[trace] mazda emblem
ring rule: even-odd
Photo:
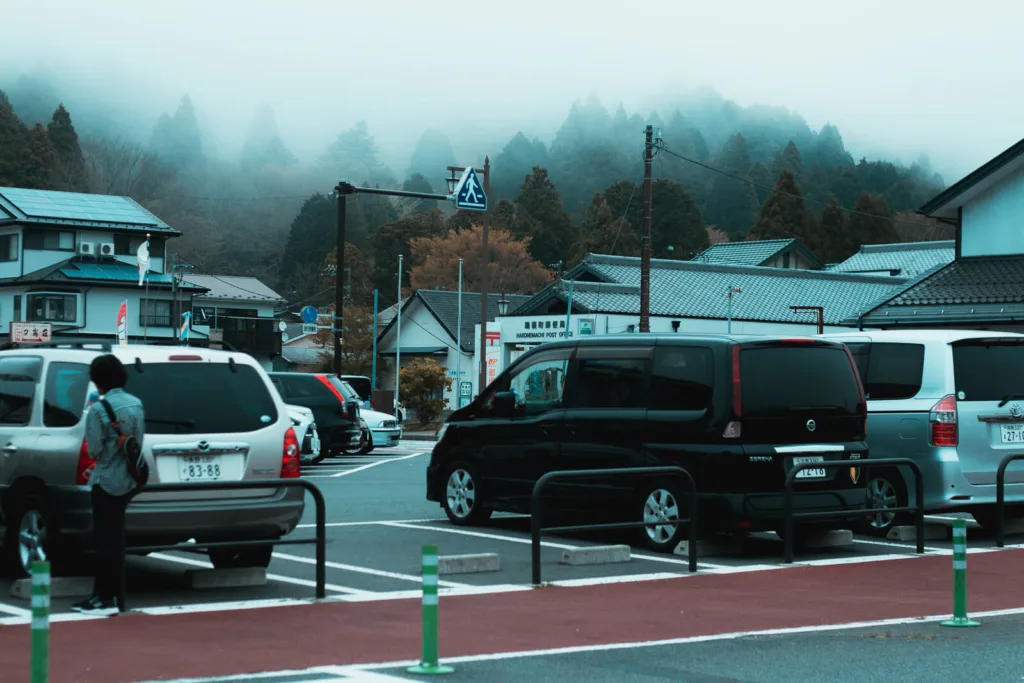
[[[816,427],[816,422],[812,419],[811,419],[806,422],[806,426],[807,430],[811,432],[815,431]]]

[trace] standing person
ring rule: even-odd
[[[114,355],[106,354],[94,359],[90,367],[90,378],[100,393],[99,400],[91,404],[86,420],[86,443],[89,454],[97,461],[90,479],[94,535],[98,556],[96,562],[94,596],[73,606],[76,611],[96,615],[113,615],[119,611],[124,544],[125,515],[129,494],[136,486],[123,451],[118,444],[118,434],[106,407],[115,415],[119,432],[135,438],[141,447],[144,435],[144,414],[142,401],[123,390],[127,380],[127,373],[122,363]]]

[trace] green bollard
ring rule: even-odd
[[[424,545],[422,553],[422,656],[420,664],[407,669],[408,673],[429,675],[454,673],[454,667],[439,665],[438,628],[438,612],[439,608],[438,589],[438,550],[436,545]]]
[[[49,626],[50,604],[50,562],[35,561],[32,566],[31,613],[32,617],[31,626],[31,683],[49,683]]]
[[[953,618],[942,622],[941,626],[958,627],[972,627],[981,626],[978,622],[971,620],[967,613],[967,596],[966,573],[967,560],[966,541],[966,519],[955,519],[952,530],[953,550],[954,600]]]

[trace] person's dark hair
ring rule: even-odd
[[[127,373],[121,361],[115,355],[108,354],[95,357],[90,366],[90,378],[102,395],[116,388],[123,388],[127,382]]]

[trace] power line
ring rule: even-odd
[[[664,143],[660,143],[659,150],[679,159],[726,177],[739,181],[774,194],[779,194],[802,200],[802,201],[827,207],[833,207],[852,215],[859,215],[876,219],[885,219],[887,217],[847,208],[840,205],[834,205],[829,202],[824,202],[781,190],[751,180],[713,167],[701,162],[676,153],[668,148]],[[892,218],[888,219],[894,223],[912,225],[919,228],[933,226],[915,222]],[[935,223],[935,226],[956,230],[955,226]]]

